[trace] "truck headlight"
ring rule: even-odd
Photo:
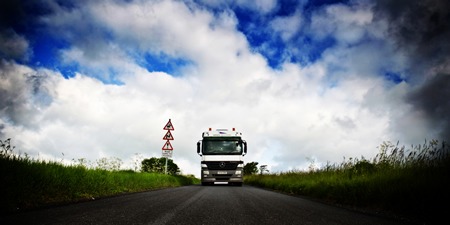
[[[208,175],[209,175],[209,171],[208,170],[204,170],[203,173],[203,174]]]
[[[236,175],[240,175],[241,173],[240,169],[239,171],[238,169],[235,173]]]
[[[238,164],[237,167],[244,167],[244,165],[242,164]]]
[[[208,166],[205,164],[201,164],[201,168],[202,167],[206,168]]]

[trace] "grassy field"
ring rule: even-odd
[[[198,179],[192,176],[170,175],[151,173],[143,173],[131,171],[112,171],[101,169],[90,169],[84,166],[69,166],[56,162],[50,162],[31,159],[27,155],[22,156],[14,154],[8,140],[1,142],[2,146],[0,154],[0,169],[1,173],[0,188],[1,198],[0,209],[2,213],[8,213],[20,210],[25,210],[44,206],[90,200],[126,193],[137,192],[170,187],[174,187],[199,183]]]
[[[447,212],[445,205],[449,203],[450,197],[450,147],[444,143],[440,144],[434,140],[419,146],[413,146],[409,149],[388,143],[383,143],[380,147],[380,152],[373,160],[359,159],[349,159],[340,164],[328,165],[323,168],[306,172],[302,171],[293,171],[275,174],[245,176],[245,183],[290,194],[305,196],[335,204],[378,212],[423,222],[427,224],[445,216]]]
[[[447,207],[443,206],[450,201],[450,146],[434,140],[419,146],[413,146],[409,149],[387,142],[379,146],[380,153],[372,160],[351,158],[339,164],[329,164],[321,168],[308,171],[290,171],[281,173],[245,176],[245,183],[290,194],[305,196],[335,204],[353,208],[380,212],[420,221],[427,225],[429,221],[434,222],[446,216]],[[14,155],[8,140],[2,143],[0,154],[0,170],[2,174],[0,182],[0,192],[2,193],[1,212],[6,213],[51,205],[91,200],[125,193],[129,193],[169,187],[174,187],[199,183],[198,179],[192,176],[175,176],[152,173],[144,173],[129,171],[113,171],[102,169],[90,169],[82,165],[67,166],[56,162],[50,162],[31,159],[25,155]]]

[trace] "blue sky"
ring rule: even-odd
[[[449,26],[449,2],[438,0],[430,0],[418,2],[374,0],[348,1],[278,1],[272,0],[236,1],[143,1],[106,0],[102,1],[8,1],[1,2],[0,45],[0,114],[0,137],[11,138],[18,149],[36,157],[61,160],[67,163],[83,157],[93,162],[101,157],[119,157],[129,166],[138,157],[159,157],[164,143],[162,128],[170,117],[177,130],[173,131],[174,160],[184,172],[197,175],[199,158],[195,151],[195,144],[201,137],[201,133],[208,128],[236,128],[244,133],[249,144],[249,153],[245,160],[261,162],[273,172],[308,168],[312,162],[317,168],[328,162],[340,163],[344,157],[372,157],[379,152],[377,147],[385,141],[398,142],[407,146],[433,139],[448,140],[450,129]]]

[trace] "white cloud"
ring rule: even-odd
[[[145,51],[161,51],[174,56],[183,56],[196,61],[201,60],[216,59],[216,55],[227,54],[236,51],[236,46],[245,48],[245,38],[240,34],[233,32],[236,22],[233,16],[225,12],[220,15],[218,21],[207,11],[197,8],[190,9],[181,2],[163,1],[159,2],[149,2],[138,5],[136,4],[129,4],[125,6],[120,4],[109,4],[102,7],[92,6],[92,12],[102,24],[114,32],[117,38],[122,41],[128,41],[137,44],[139,48]],[[216,53],[215,55],[205,54],[210,51]],[[116,15],[111,18],[110,15]]]
[[[321,10],[314,14],[311,19],[312,20],[311,24],[312,34],[321,39],[327,36],[331,36],[335,38],[340,42],[347,44],[351,44],[356,43],[361,40],[368,31],[366,30],[368,25],[373,21],[373,13],[370,9],[370,5],[361,4],[357,4],[349,6],[340,4],[326,6],[323,10]]]
[[[277,1],[275,0],[258,0],[252,1],[238,0],[237,3],[239,6],[248,8],[263,14],[271,12],[277,5]]]
[[[280,17],[278,17],[271,21],[270,25],[273,30],[279,33],[281,37],[284,41],[288,41],[295,36],[301,27],[302,23],[302,19],[301,15],[299,11],[297,11],[297,12],[290,16]]]
[[[272,172],[307,168],[312,159],[318,164],[342,162],[343,157],[373,157],[382,141],[411,140],[426,136],[425,121],[417,112],[410,112],[403,98],[410,88],[406,83],[393,84],[377,76],[379,67],[402,62],[402,56],[395,55],[390,62],[385,62],[391,51],[389,45],[368,43],[347,48],[347,44],[356,43],[368,32],[381,39],[384,27],[377,23],[373,26],[371,13],[368,7],[330,6],[313,17],[313,28],[320,38],[326,35],[335,35],[343,44],[327,50],[319,61],[303,66],[286,62],[277,71],[269,67],[264,57],[251,51],[244,35],[236,29],[237,21],[233,14],[226,11],[217,15],[196,7],[189,7],[178,1],[122,3],[115,2],[87,3],[77,13],[87,16],[98,29],[89,40],[70,39],[72,45],[62,51],[62,60],[79,64],[81,68],[91,68],[65,80],[57,71],[45,70],[45,92],[52,100],[47,104],[40,104],[41,98],[32,103],[26,100],[29,95],[19,96],[20,112],[26,115],[34,114],[33,119],[16,120],[36,125],[33,129],[18,123],[12,123],[5,119],[6,112],[2,111],[1,123],[5,125],[1,131],[4,136],[11,137],[18,149],[31,154],[67,160],[85,158],[94,161],[102,157],[118,157],[129,164],[137,152],[147,158],[161,155],[165,123],[171,119],[175,128],[173,133],[174,160],[185,174],[199,175],[199,159],[195,147],[203,131],[209,128],[236,128],[242,131],[249,146],[246,162],[255,161],[268,166]],[[150,72],[141,66],[135,55],[147,53],[161,53],[190,60],[194,63],[183,69],[180,76],[159,72]],[[11,96],[14,88],[25,94],[29,89],[24,78],[15,75],[36,74],[39,70],[9,62],[9,69],[2,68],[1,92]],[[58,27],[58,33],[69,35],[72,24],[80,21],[75,8],[68,16],[61,10],[59,20],[48,20],[50,28]],[[289,40],[301,25],[298,13],[272,23],[293,23],[292,29],[277,28]],[[108,68],[113,68],[123,85],[108,85],[98,80],[98,74],[91,74],[98,70],[107,75]],[[82,32],[75,34],[78,38],[85,34],[85,28],[75,28]],[[258,6],[268,11],[274,6],[269,4]],[[109,34],[108,39],[102,36],[103,31]],[[89,48],[101,41],[105,42],[93,48]],[[15,86],[6,86],[11,81],[15,82]]]

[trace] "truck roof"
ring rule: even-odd
[[[242,135],[242,133],[235,130],[237,129],[233,128],[231,130],[227,129],[221,129],[223,128],[212,130],[214,129],[210,128],[208,129],[210,130],[203,132],[202,137],[209,137],[226,136],[232,136],[237,137],[235,136],[241,137]]]

